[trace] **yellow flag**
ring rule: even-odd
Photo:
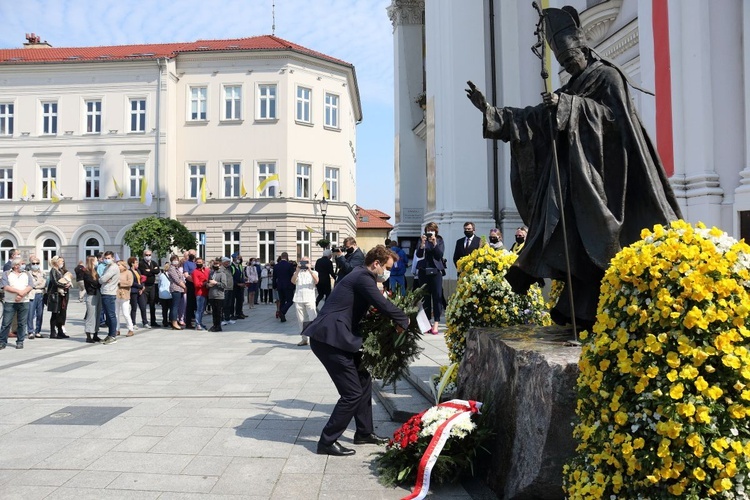
[[[312,227],[308,226],[306,226],[306,230],[310,233],[313,233],[314,231],[314,229]]]
[[[25,181],[24,182],[21,194],[21,200],[26,201],[29,199],[28,194],[28,187]]]
[[[56,185],[56,184],[55,180],[51,180],[50,183],[50,198],[52,203],[56,203],[60,202],[62,197]]]
[[[324,181],[322,186],[323,194],[323,198],[328,199],[330,199],[330,195],[328,187],[328,183],[325,181]]]
[[[123,191],[120,188],[115,178],[113,176],[113,181],[117,195],[117,197],[122,198],[124,195]]]
[[[274,174],[269,176],[262,182],[260,184],[257,189],[258,192],[261,193],[268,187],[274,187],[274,186],[278,188],[280,186],[279,182],[279,178],[278,174]]]
[[[242,178],[241,181],[240,191],[240,195],[241,197],[245,197],[247,194],[247,190],[246,190],[244,182],[244,178]]]
[[[141,184],[140,199],[141,203],[147,206],[150,206],[152,202],[152,196],[150,192],[148,192],[148,187],[147,178],[144,176],[142,179]]]
[[[205,203],[207,198],[206,193],[206,179],[207,178],[203,177],[197,202],[198,205]]]

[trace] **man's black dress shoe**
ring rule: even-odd
[[[356,453],[355,450],[346,448],[342,446],[336,441],[332,444],[327,446],[322,444],[318,443],[317,450],[317,454],[321,455],[342,456],[354,455]]]
[[[353,441],[354,445],[366,444],[370,444],[383,445],[388,443],[388,438],[384,438],[372,433],[365,435],[359,435],[355,433]]]

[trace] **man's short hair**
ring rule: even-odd
[[[368,251],[365,257],[365,265],[367,266],[371,264],[376,261],[378,261],[385,265],[385,264],[389,258],[394,260],[394,261],[398,259],[398,256],[391,250],[387,248],[383,245],[378,245]]]
[[[471,228],[476,228],[475,224],[473,222],[469,221],[468,221],[463,224],[464,228],[465,226],[470,225],[473,227]]]
[[[20,265],[23,261],[23,259],[22,258],[17,256],[18,257],[13,258],[11,262],[11,268],[17,266],[15,265]]]
[[[288,253],[286,252],[282,252],[280,256],[281,259],[284,260],[288,260]]]
[[[103,257],[112,256],[114,256],[114,252],[109,250],[104,252]]]
[[[357,245],[357,243],[354,237],[349,236],[343,240],[343,243],[346,245]]]

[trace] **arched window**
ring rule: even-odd
[[[90,256],[102,251],[102,247],[101,243],[99,239],[95,237],[90,237],[86,239],[84,247],[84,252],[83,256],[85,261],[85,257]]]
[[[58,255],[59,251],[58,244],[54,239],[50,238],[45,238],[41,249],[43,268],[47,272],[50,268],[49,260],[56,255]]]
[[[3,264],[9,260],[11,251],[15,246],[13,242],[9,239],[3,239],[0,243],[0,264]]]

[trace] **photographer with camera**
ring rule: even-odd
[[[436,223],[430,221],[425,227],[425,232],[422,236],[416,251],[416,256],[421,259],[417,265],[418,277],[420,285],[426,285],[427,294],[423,299],[424,310],[428,318],[433,318],[431,332],[434,336],[438,334],[438,327],[442,311],[443,301],[442,279],[445,268],[443,264],[444,246],[443,238],[438,235],[438,227]]]
[[[340,282],[341,280],[355,268],[364,264],[365,257],[361,249],[358,248],[356,241],[353,237],[347,237],[343,243],[343,247],[334,248],[333,250],[338,272],[336,283]]]
[[[304,256],[300,260],[291,280],[296,286],[293,298],[298,321],[300,323],[302,339],[297,345],[302,346],[309,345],[309,338],[303,333],[307,327],[317,316],[317,311],[315,299],[315,287],[319,280],[318,273],[310,267],[310,262],[309,257]]]

